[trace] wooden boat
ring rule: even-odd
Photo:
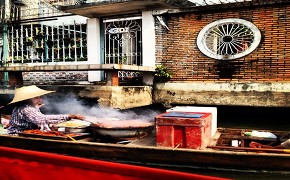
[[[172,171],[160,169],[116,163],[69,156],[34,151],[3,147],[0,146],[0,160],[1,168],[0,179],[40,179],[44,180],[59,179],[63,178],[68,179],[88,180],[95,179],[120,179],[118,180],[136,179],[140,180],[144,179],[178,179],[191,180],[195,179],[202,180],[220,180],[225,178],[221,178],[209,176]]]
[[[145,137],[136,139],[124,144],[116,143],[90,142],[83,140],[73,141],[69,140],[47,139],[32,137],[11,136],[7,135],[0,135],[0,146],[10,147],[31,150],[61,154],[92,159],[96,159],[109,161],[148,166],[155,166],[169,168],[197,168],[234,169],[249,171],[255,170],[264,172],[269,171],[290,172],[290,152],[282,149],[256,149],[247,147],[250,141],[258,141],[264,143],[269,143],[276,144],[288,138],[289,132],[274,131],[273,133],[278,136],[276,139],[270,138],[262,138],[249,136],[245,136],[244,132],[252,130],[240,129],[236,129],[218,128],[217,132],[213,138],[209,146],[205,149],[200,150],[196,149],[181,148],[161,147],[156,147],[156,136],[154,131]],[[233,140],[238,140],[240,145],[237,147],[230,146]]]

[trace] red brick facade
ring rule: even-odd
[[[290,30],[290,5],[276,6],[261,7],[217,10],[204,12],[198,12],[175,14],[166,15],[169,31],[165,30],[158,30],[156,36],[156,52],[157,64],[162,64],[168,67],[169,71],[174,75],[171,81],[176,82],[231,82],[290,82],[290,36],[288,37],[287,31]],[[255,24],[260,31],[262,36],[261,42],[257,49],[247,56],[235,60],[227,61],[219,61],[210,58],[201,53],[196,44],[197,37],[202,28],[211,22],[226,18],[238,18],[247,20]]]

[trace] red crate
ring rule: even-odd
[[[212,136],[211,133],[211,123],[212,115],[211,113],[189,112],[177,112],[171,111],[173,112],[167,112],[159,115],[155,117],[156,123],[156,136],[157,146],[169,147],[176,148],[185,148],[200,149],[204,149],[210,142]]]

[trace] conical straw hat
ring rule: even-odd
[[[51,93],[56,91],[49,91],[41,89],[34,85],[30,85],[32,86],[25,86],[20,88],[16,88],[13,100],[9,103],[7,104],[10,104],[26,100],[36,97]]]

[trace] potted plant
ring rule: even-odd
[[[163,82],[168,81],[171,77],[172,79],[172,76],[170,72],[169,74],[167,67],[162,65],[157,65],[155,69],[154,80],[158,82]]]
[[[78,42],[78,43],[82,41],[82,38],[78,37],[77,39],[76,37],[76,42]]]
[[[87,61],[87,58],[85,57],[81,57],[76,60],[78,61]]]
[[[27,37],[25,43],[26,46],[32,46],[33,44],[33,37]]]
[[[67,46],[71,43],[71,39],[68,37],[64,37],[66,38],[63,38],[64,45]]]
[[[47,40],[46,42],[48,47],[51,48],[54,44],[55,43],[51,40]]]
[[[16,63],[21,63],[22,61],[22,57],[20,56],[15,56],[13,62]]]
[[[44,48],[42,47],[35,47],[36,51],[39,53],[43,53],[44,52]]]
[[[71,62],[75,60],[71,57],[67,56],[65,58],[65,62]]]
[[[37,28],[36,29],[36,38],[40,40],[42,40],[44,37],[44,35],[42,31]]]

